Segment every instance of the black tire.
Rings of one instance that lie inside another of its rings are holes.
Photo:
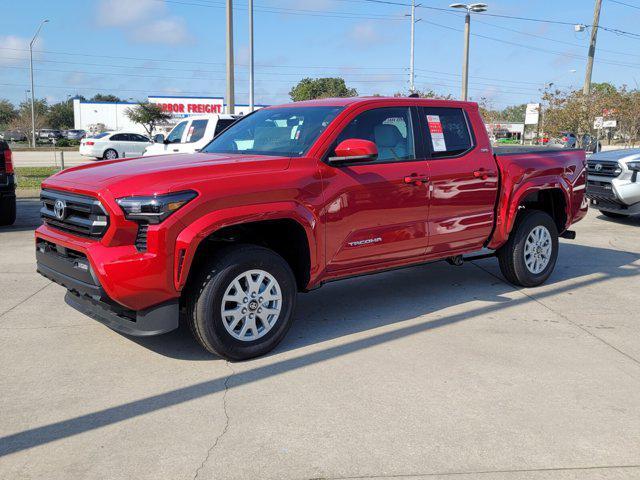
[[[116,150],[112,149],[107,149],[104,153],[102,158],[106,160],[112,159],[116,159],[118,158],[118,154]],[[113,152],[112,153],[114,156],[110,158],[109,157],[109,152]]]
[[[605,211],[601,210],[600,213],[602,213],[604,216],[615,219],[620,219],[627,218],[629,215],[613,212]]]
[[[0,199],[0,226],[4,226],[13,225],[16,219],[16,198],[12,196],[10,197],[5,197]]]
[[[208,351],[229,360],[243,360],[263,355],[275,348],[285,336],[292,323],[297,291],[295,276],[287,262],[278,254],[266,248],[254,245],[234,245],[223,249],[203,268],[196,275],[186,292],[187,318],[194,336],[199,343]],[[251,341],[237,339],[228,332],[223,320],[221,309],[223,298],[227,289],[236,278],[243,273],[255,269],[260,269],[270,274],[278,283],[282,296],[281,310],[277,319],[269,331],[263,336]]]
[[[514,285],[526,287],[534,287],[544,283],[553,271],[557,259],[559,242],[557,228],[552,218],[545,212],[534,210],[524,210],[519,214],[513,229],[506,244],[499,249],[497,253],[500,269],[505,278]],[[551,236],[551,252],[546,267],[538,273],[533,273],[527,266],[525,260],[525,245],[531,232],[538,226],[545,227]]]

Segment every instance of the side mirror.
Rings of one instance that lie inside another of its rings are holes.
[[[164,135],[162,134],[157,134],[153,136],[153,142],[158,143],[163,143],[165,139]]]
[[[338,144],[335,150],[335,156],[328,159],[329,163],[334,164],[353,162],[364,162],[374,160],[378,157],[378,150],[376,144],[372,141],[361,139],[347,139]]]

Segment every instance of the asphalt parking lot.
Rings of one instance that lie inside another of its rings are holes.
[[[549,283],[537,289],[516,290],[501,279],[495,260],[490,259],[455,267],[440,263],[335,283],[299,298],[296,321],[284,342],[270,356],[242,363],[228,363],[203,352],[184,330],[148,339],[127,338],[70,309],[63,301],[63,289],[34,273],[33,229],[38,223],[38,200],[20,199],[17,225],[0,231],[0,479],[268,479],[423,478],[462,479],[640,479],[640,336],[638,295],[640,291],[640,220],[610,221],[594,211],[575,227],[577,240],[562,242],[558,266]]]

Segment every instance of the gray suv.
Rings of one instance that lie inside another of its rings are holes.
[[[619,218],[640,214],[640,149],[624,149],[611,151],[595,153],[588,160],[587,166],[588,178],[586,194],[592,208],[599,210],[608,217]]]

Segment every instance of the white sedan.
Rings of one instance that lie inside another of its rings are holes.
[[[120,158],[128,158],[142,156],[144,150],[152,144],[151,140],[147,137],[138,133],[128,132],[105,132],[83,139],[80,144],[79,153],[84,156],[110,160]]]

